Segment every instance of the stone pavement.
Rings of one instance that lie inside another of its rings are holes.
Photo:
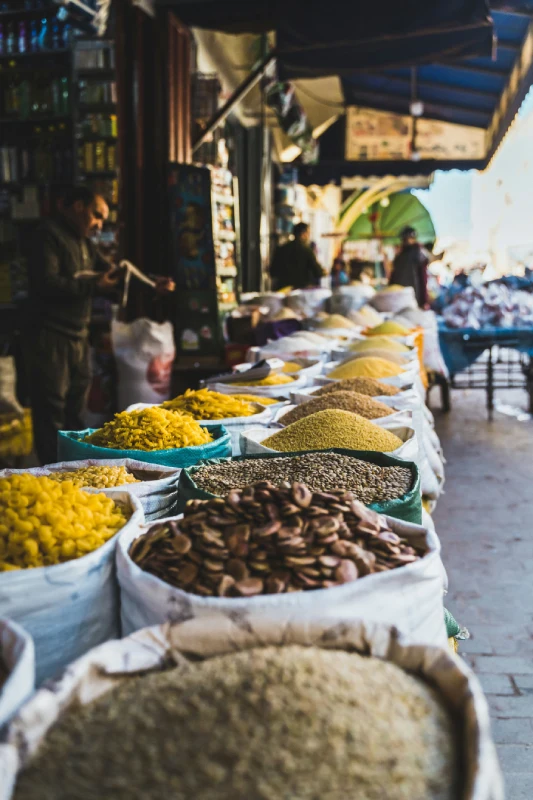
[[[454,391],[452,395],[452,412],[447,415],[434,411],[447,462],[445,493],[440,498],[434,519],[443,547],[443,557],[449,579],[449,593],[444,602],[458,622],[469,629],[472,639],[460,643],[460,652],[475,670],[485,690],[491,710],[493,730],[505,779],[507,800],[533,800],[533,420],[523,422],[496,412],[492,424],[487,419],[484,393]],[[504,402],[526,408],[525,392],[515,391],[498,394]],[[437,390],[431,401],[437,404]]]

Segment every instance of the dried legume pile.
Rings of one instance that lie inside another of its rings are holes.
[[[393,414],[395,410],[365,395],[349,391],[340,391],[311,399],[307,402],[300,404],[279,418],[279,422],[285,426],[319,411],[327,409],[341,409],[359,414],[367,419],[376,419]]]
[[[409,353],[409,347],[390,337],[382,335],[382,336],[377,335],[361,341],[357,341],[349,345],[348,349],[355,352],[361,352],[366,350],[378,348],[400,353]]]
[[[103,494],[89,494],[69,482],[59,483],[46,477],[39,477],[25,473],[0,479],[0,572],[28,568],[48,566],[75,559],[99,548],[124,526],[130,513]]]
[[[335,379],[339,379],[357,377],[362,377],[381,378],[397,376],[403,372],[403,368],[387,360],[381,358],[363,357],[343,363],[328,373],[328,377]]]
[[[207,500],[189,500],[182,520],[157,523],[131,544],[129,557],[142,569],[170,584],[190,593],[205,596],[242,597],[329,588],[357,580],[369,574],[398,568],[417,561],[426,551],[416,549],[387,527],[386,519],[355,500],[353,493],[337,490],[326,493],[313,492],[304,484],[294,483],[277,487],[265,480],[239,490],[231,490],[226,497]]]
[[[310,394],[313,396],[320,396],[334,392],[345,390],[358,392],[372,397],[383,396],[393,396],[400,393],[400,389],[396,387],[386,384],[373,378],[363,377],[357,377],[355,378],[349,378],[329,383],[315,390]]]
[[[113,419],[102,427],[86,437],[84,441],[98,446],[122,450],[136,450],[151,451],[202,445],[211,442],[213,438],[208,428],[203,427],[189,415],[155,406],[137,411],[117,413]]]
[[[412,488],[412,477],[408,468],[380,466],[341,454],[316,452],[294,457],[246,459],[242,461],[227,461],[204,465],[194,472],[193,479],[197,486],[216,495],[225,495],[232,489],[240,489],[257,481],[266,480],[277,486],[285,482],[305,483],[312,491],[324,492],[341,489],[353,492],[355,498],[368,505],[402,497]]]
[[[419,678],[384,660],[343,651],[291,645],[281,648],[271,646],[242,651],[128,679],[87,706],[66,711],[47,736],[34,759],[18,779],[14,800],[162,800],[342,800],[451,800],[460,796],[458,756],[452,719],[435,691]]]
[[[204,389],[199,390],[186,389],[185,393],[161,404],[162,408],[187,414],[198,420],[218,420],[230,418],[253,416],[259,410],[249,403],[234,396]]]
[[[110,488],[138,482],[138,479],[133,476],[124,466],[110,467],[112,466],[91,466],[75,470],[59,472],[52,472],[48,476],[51,480],[59,482],[70,481],[75,486],[80,487],[105,488]]]
[[[260,386],[270,386],[286,384],[293,382],[295,380],[288,375],[279,373],[271,373],[265,378],[258,380],[250,380],[245,377],[246,373],[245,372],[242,379],[231,385]]]
[[[403,444],[400,438],[357,414],[338,409],[325,409],[295,422],[262,441],[261,444],[268,448],[282,452],[289,452],[305,450],[318,450],[334,448],[388,452],[395,450]]]

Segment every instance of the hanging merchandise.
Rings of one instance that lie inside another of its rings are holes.
[[[266,102],[275,112],[281,128],[301,151],[302,162],[306,164],[315,164],[318,160],[318,143],[313,137],[312,129],[306,113],[296,98],[293,84],[286,82],[273,82],[266,88]]]

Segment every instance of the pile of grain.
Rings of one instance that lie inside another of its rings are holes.
[[[281,452],[295,452],[307,450],[320,450],[332,448],[342,448],[354,450],[367,450],[383,452],[392,452],[402,445],[401,439],[390,432],[381,428],[358,414],[336,409],[330,409],[317,412],[290,425],[262,441],[263,446]]]
[[[355,352],[361,352],[367,350],[379,348],[379,349],[388,350],[399,353],[409,353],[409,347],[394,339],[383,335],[384,336],[374,336],[370,339],[366,339],[354,342],[349,345],[348,350]]]
[[[407,336],[411,331],[393,320],[389,320],[378,325],[365,332],[367,336],[383,335],[402,336]]]
[[[383,378],[396,376],[400,374],[404,371],[400,366],[382,358],[366,357],[362,357],[341,364],[328,373],[328,377],[334,379],[340,379],[358,377]]]
[[[373,358],[385,360],[405,367],[408,365],[408,360],[405,353],[394,352],[388,349],[375,347],[376,348],[369,348],[363,351],[351,352],[345,360],[350,360],[364,358]]]
[[[353,329],[357,327],[351,320],[344,316],[339,314],[331,314],[322,319],[317,322],[317,327],[320,329]]]
[[[366,395],[350,391],[340,391],[312,399],[308,402],[298,405],[293,409],[284,414],[278,421],[285,426],[314,413],[327,409],[341,409],[358,414],[368,419],[376,419],[393,414],[395,410],[378,401],[374,400]]]
[[[372,397],[397,395],[401,390],[397,388],[379,381],[373,378],[363,377],[357,377],[355,378],[350,378],[329,383],[315,390],[310,394],[313,396],[320,396],[331,393],[345,390],[350,391],[355,391]]]

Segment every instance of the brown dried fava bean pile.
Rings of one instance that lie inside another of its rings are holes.
[[[90,704],[66,710],[48,733],[41,748],[18,779],[14,800],[187,800],[363,800],[454,800],[462,795],[453,721],[436,692],[419,678],[384,660],[343,651],[291,645],[284,647],[271,646],[217,656],[193,664],[182,659],[178,668],[127,678]]]
[[[368,419],[376,419],[393,414],[395,410],[378,401],[360,393],[349,391],[340,391],[311,399],[307,402],[298,405],[278,419],[279,423],[283,425],[288,425],[318,411],[335,408],[356,413]]]
[[[337,453],[314,452],[298,456],[286,457],[245,459],[240,461],[226,460],[219,463],[209,463],[194,472],[193,479],[198,487],[215,495],[226,495],[231,489],[241,489],[260,480],[267,480],[277,486],[286,481],[304,483],[313,491],[328,491],[339,489],[353,492],[356,499],[368,505],[402,497],[412,488],[412,475],[408,468],[396,466],[380,466],[349,456]]]
[[[355,377],[329,383],[312,392],[312,396],[322,396],[322,395],[345,390],[358,392],[372,397],[381,396],[393,396],[399,393],[400,389],[391,385],[386,384],[374,378],[362,377]]]
[[[248,597],[261,594],[270,594],[327,588],[350,582],[369,574],[396,568],[417,561],[425,551],[415,549],[388,528],[384,517],[368,509],[349,492],[313,493],[306,485],[297,483],[277,488],[265,481],[229,493],[226,498],[188,501],[183,520],[155,524],[131,545],[129,555],[138,566],[180,589],[204,596]]]

